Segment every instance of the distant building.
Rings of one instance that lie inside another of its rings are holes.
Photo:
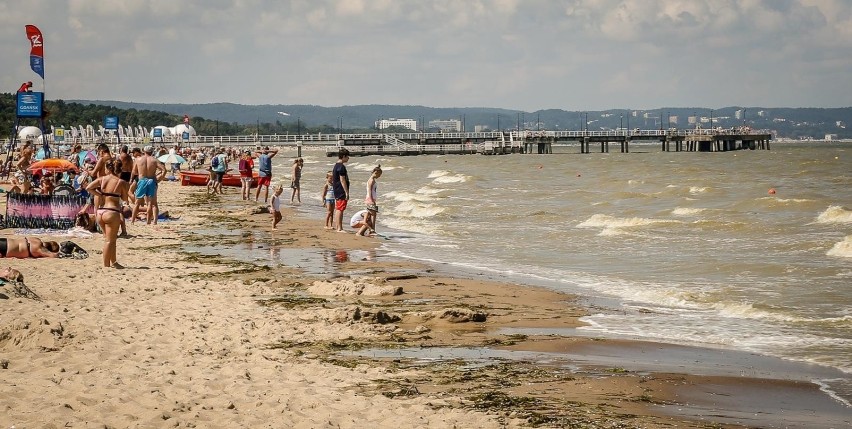
[[[417,131],[417,121],[413,119],[402,119],[391,118],[387,119],[383,119],[375,122],[376,129],[386,129],[393,126],[408,128],[412,130]]]
[[[674,115],[670,115],[669,118],[669,123],[672,125],[676,126],[678,123],[678,116]]]
[[[829,141],[839,140],[838,139],[838,135],[836,134],[826,134],[824,140]]]
[[[695,125],[697,122],[697,116],[692,115],[694,116],[688,116],[688,124],[691,125]]]
[[[443,131],[456,132],[460,132],[462,125],[460,120],[453,119],[449,120],[435,120],[429,121],[429,128],[437,128]]]
[[[735,116],[734,114],[736,120],[742,119],[743,115],[743,110],[741,109],[735,111]]]
[[[490,128],[486,125],[475,125],[474,128],[474,132],[478,133],[482,132],[486,132],[490,130]]]

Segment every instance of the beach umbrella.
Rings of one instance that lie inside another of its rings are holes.
[[[71,169],[78,172],[78,168],[72,163],[64,159],[52,158],[38,161],[30,165],[28,169],[32,172],[37,173],[47,171],[54,172],[61,171],[63,172]]]
[[[181,156],[174,153],[170,153],[161,156],[157,159],[161,162],[165,164],[182,164],[187,161]]]
[[[95,151],[90,150],[86,151],[82,151],[78,153],[79,163],[82,166],[87,161],[94,164],[97,163],[97,156]]]

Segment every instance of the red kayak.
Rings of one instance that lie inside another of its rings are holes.
[[[209,178],[209,172],[200,172],[182,171],[179,173],[180,177],[181,186],[206,186]],[[242,186],[239,174],[224,174],[222,182],[223,186],[236,187],[240,187]],[[257,173],[254,171],[251,186],[253,188],[257,187]]]

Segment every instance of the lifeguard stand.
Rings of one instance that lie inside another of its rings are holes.
[[[4,163],[3,176],[8,177],[11,169],[12,155],[17,148],[18,130],[21,119],[25,119],[38,118],[39,128],[42,132],[43,148],[45,158],[51,158],[51,153],[49,141],[46,135],[46,129],[44,119],[44,92],[18,92],[16,98],[16,114],[11,138],[7,148],[7,157]]]

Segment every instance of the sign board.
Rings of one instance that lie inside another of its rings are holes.
[[[190,133],[185,131],[182,134],[182,139],[185,141],[189,141],[190,137]]]
[[[17,95],[17,103],[16,113],[17,117],[40,118],[43,116],[43,98],[44,94],[40,92],[19,92]]]
[[[162,141],[163,134],[163,130],[160,128],[157,128],[153,129],[153,137],[154,141]]]
[[[119,120],[118,116],[106,116],[104,119],[104,128],[108,130],[117,130],[119,126]]]
[[[58,128],[54,130],[54,141],[57,142],[63,142],[64,138],[65,130],[61,128]]]

